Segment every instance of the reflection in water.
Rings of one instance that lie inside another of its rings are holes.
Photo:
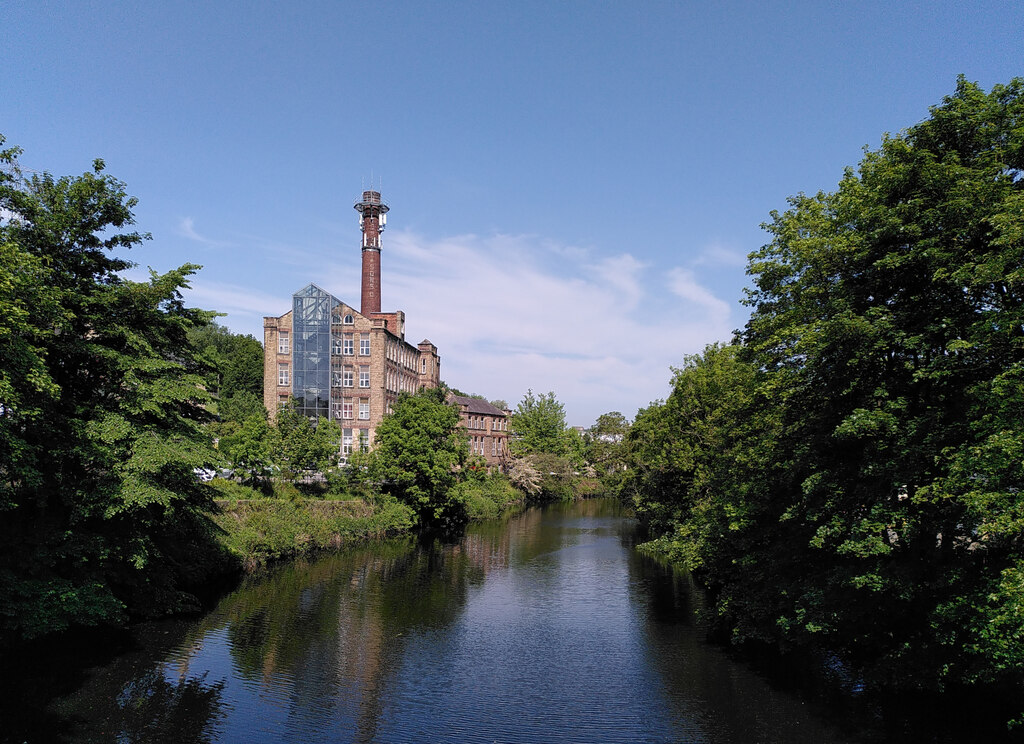
[[[614,502],[587,502],[530,511],[506,522],[475,525],[457,544],[419,543],[410,539],[371,545],[312,561],[296,561],[245,583],[199,622],[151,624],[138,632],[166,639],[115,661],[51,709],[71,723],[70,741],[357,742],[479,741],[484,742],[620,741],[711,742],[839,742],[851,740],[811,715],[803,705],[704,643],[690,605],[701,597],[682,577],[631,550],[631,523],[620,516]]]

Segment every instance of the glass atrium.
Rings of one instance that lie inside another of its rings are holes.
[[[303,414],[311,418],[329,416],[330,408],[331,363],[330,358],[331,328],[332,310],[341,303],[330,294],[315,285],[311,284],[293,295],[293,399]]]

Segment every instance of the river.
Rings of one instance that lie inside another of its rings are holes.
[[[859,733],[843,730],[819,706],[774,685],[706,640],[694,616],[701,597],[684,575],[634,551],[635,525],[612,500],[533,509],[503,522],[472,525],[460,542],[423,544],[413,538],[362,545],[334,555],[291,562],[247,580],[201,619],[163,621],[137,626],[125,648],[96,666],[88,666],[46,706],[46,724],[37,741],[206,742],[705,742],[717,744],[854,742]]]

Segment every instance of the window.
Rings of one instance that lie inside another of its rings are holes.
[[[343,428],[342,449],[342,454],[347,456],[347,455],[351,454],[353,438],[353,430],[350,428]]]
[[[343,387],[349,388],[353,387],[353,371],[351,367],[345,366],[343,374]]]
[[[360,335],[360,356],[370,356],[370,338],[369,334],[365,333]]]
[[[332,374],[331,383],[332,387],[341,387],[343,384],[343,378],[342,369],[335,365],[332,369]]]
[[[341,401],[332,401],[331,406],[331,419],[340,419],[342,414]]]
[[[370,405],[368,399],[361,399],[359,403],[359,419],[364,420],[369,420],[370,416]]]
[[[426,359],[424,358],[422,359],[421,360],[421,373],[425,374],[426,372]]]
[[[354,319],[352,315],[350,314],[346,314],[343,319],[343,323],[346,325],[351,325],[354,323]]]
[[[343,419],[351,420],[353,417],[353,401],[349,398],[345,398],[343,401]]]
[[[370,375],[368,366],[360,366],[359,371],[359,388],[370,388]]]
[[[279,331],[278,346],[278,354],[290,354],[290,333],[287,331]]]
[[[278,366],[278,386],[288,386],[290,383],[290,366],[286,363],[280,363]]]
[[[492,456],[496,456],[497,454],[497,438],[493,438],[491,439],[492,449]]]
[[[364,429],[360,429],[358,438],[360,451],[365,452],[369,450],[368,441],[369,437],[368,434],[368,430]]]
[[[332,333],[331,338],[331,355],[340,355],[342,352],[342,339],[341,335],[336,333]]]
[[[353,333],[344,333],[343,336],[343,345],[342,354],[350,356],[354,354],[353,347]]]

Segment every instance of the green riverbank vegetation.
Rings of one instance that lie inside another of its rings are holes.
[[[669,397],[640,411],[625,437],[628,468],[620,491],[654,533],[652,546],[688,567],[711,590],[710,619],[720,636],[738,644],[762,643],[828,655],[866,688],[901,693],[980,690],[1020,692],[1024,681],[1024,79],[986,91],[962,79],[928,118],[866,152],[858,169],[847,169],[836,192],[797,196],[765,226],[772,241],[750,256],[749,320],[732,343],[711,345],[675,370]]]

